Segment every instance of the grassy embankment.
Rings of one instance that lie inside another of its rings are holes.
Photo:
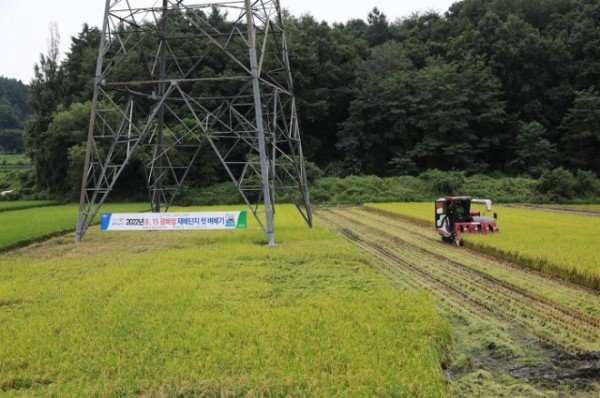
[[[440,365],[448,353],[449,328],[435,311],[429,295],[399,291],[370,267],[375,260],[319,223],[309,231],[291,206],[280,206],[277,211],[277,247],[266,248],[263,235],[251,217],[248,230],[165,232],[100,232],[96,226],[89,231],[84,244],[74,245],[70,236],[58,237],[42,244],[2,254],[0,266],[0,391],[21,394],[71,396],[162,395],[235,396],[445,396],[450,392]]]
[[[498,212],[500,233],[492,235],[464,235],[466,245],[477,250],[510,260],[532,269],[543,271],[555,276],[581,284],[597,290],[600,289],[600,259],[597,255],[596,251],[600,234],[600,224],[585,215],[565,214],[535,209],[512,208],[495,205],[494,211]],[[425,223],[433,228],[433,203],[386,203],[384,204],[366,204],[366,208],[374,208],[395,213],[420,223]]]

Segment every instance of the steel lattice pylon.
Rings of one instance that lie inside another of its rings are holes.
[[[309,198],[285,34],[279,0],[219,0],[201,4],[185,0],[107,0],[99,51],[76,231],[76,242],[80,241],[136,150],[148,153],[147,181],[154,213],[169,208],[204,146],[211,148],[263,229],[270,245],[274,244],[274,203],[276,195],[285,194],[296,206],[308,224],[312,226],[312,213]]]

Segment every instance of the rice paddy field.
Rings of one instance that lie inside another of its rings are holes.
[[[13,165],[21,165],[26,166],[30,163],[29,162],[28,158],[24,155],[20,154],[0,154],[0,166]]]
[[[52,202],[26,201],[18,202],[0,202],[0,252],[16,247],[46,239],[75,229],[78,206],[73,204],[63,205],[56,205]],[[146,204],[127,203],[125,204],[109,204],[103,207],[103,211],[111,211],[111,209],[118,209],[124,211],[138,211],[148,208]],[[6,203],[6,211],[1,210]],[[14,210],[9,211],[11,204]]]
[[[30,167],[30,162],[28,158],[24,155],[20,154],[0,154],[0,174],[7,172],[21,170],[26,169]]]
[[[498,214],[499,234],[481,235],[463,235],[467,246],[517,262],[527,267],[543,271],[596,289],[600,289],[600,256],[596,253],[600,243],[600,224],[594,216],[569,212],[558,212],[553,209],[510,207],[500,205],[493,208]],[[384,203],[364,205],[367,208],[382,210],[400,215],[433,227],[433,203]],[[593,209],[594,205],[587,207]]]
[[[44,200],[30,200],[28,201],[0,201],[0,212],[19,210],[34,208],[39,207],[44,207],[56,204],[58,203],[54,201]]]
[[[248,229],[224,231],[187,231],[105,232],[92,225],[81,244],[73,243],[77,206],[23,201],[19,210],[8,206],[0,218],[0,396],[238,396],[557,397],[595,397],[600,395],[600,293],[530,269],[560,264],[562,271],[579,264],[574,281],[581,283],[586,272],[599,269],[588,254],[596,240],[577,230],[585,215],[565,210],[498,206],[500,235],[467,236],[471,251],[442,243],[431,225],[432,203],[395,203],[317,210],[315,226],[310,230],[291,205],[280,205],[276,212],[276,247],[267,247],[263,233],[250,216]],[[581,245],[583,253],[557,255],[557,229],[571,232],[570,248]],[[102,211],[134,212],[147,210],[147,204],[114,204],[104,206]],[[186,211],[235,210],[235,206],[172,209]],[[525,220],[527,228],[540,228],[539,237],[522,231],[518,220]],[[481,237],[487,246],[477,246]],[[505,235],[513,239],[497,240]]]
[[[598,292],[529,269],[517,263],[444,243],[428,221],[407,219],[396,214],[366,207],[322,208],[316,214],[325,224],[379,260],[376,264],[377,270],[402,291],[428,291],[435,300],[438,311],[450,323],[452,339],[452,358],[446,368],[453,395],[471,397],[595,397],[600,395],[600,363],[596,354],[600,351],[600,301]]]
[[[453,391],[441,366],[450,358],[450,326],[436,310],[433,298],[423,290],[398,290],[388,278],[377,271],[378,260],[319,222],[309,231],[291,205],[277,208],[277,247],[264,246],[264,236],[251,219],[247,231],[103,232],[92,226],[82,244],[74,245],[72,232],[0,254],[0,393],[10,396],[416,396],[426,397],[447,396]],[[0,213],[2,229],[2,245],[74,226],[75,206],[55,206]]]

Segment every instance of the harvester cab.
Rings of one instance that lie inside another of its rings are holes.
[[[475,199],[465,196],[448,196],[446,197],[437,199],[435,203],[435,221],[436,229],[441,236],[443,241],[452,243],[458,246],[462,245],[463,241],[460,236],[464,233],[476,233],[481,234],[494,233],[499,231],[496,221],[498,215],[494,212],[494,218],[484,216],[478,211],[472,211],[471,207],[471,203],[484,204],[487,212],[491,211],[492,201],[488,199]]]

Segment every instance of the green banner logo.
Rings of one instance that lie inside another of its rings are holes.
[[[245,211],[241,211],[238,217],[236,228],[247,228],[247,212]]]

